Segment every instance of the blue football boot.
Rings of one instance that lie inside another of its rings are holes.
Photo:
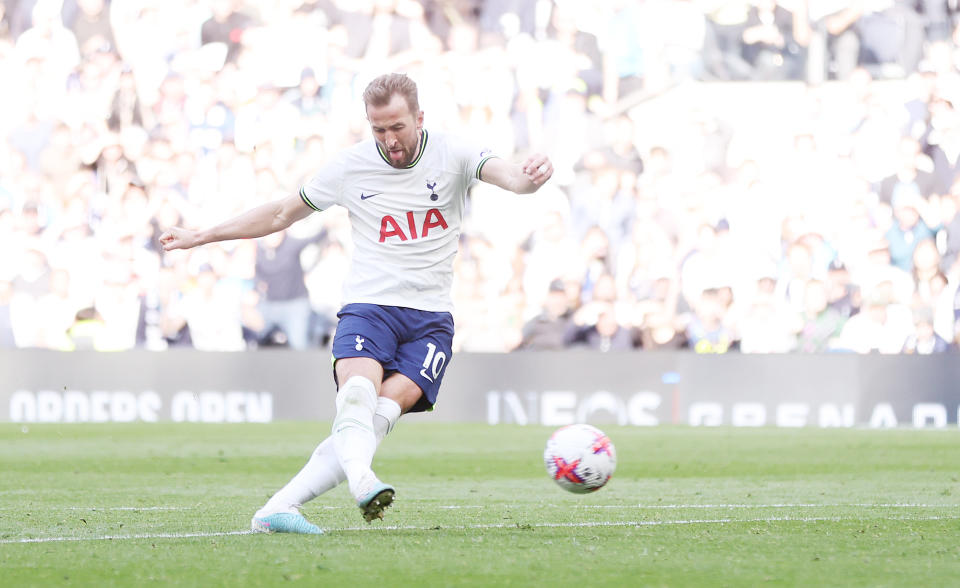
[[[261,517],[253,517],[251,524],[251,529],[255,532],[313,534],[320,535],[324,533],[319,527],[309,522],[300,513],[285,513],[281,512]]]

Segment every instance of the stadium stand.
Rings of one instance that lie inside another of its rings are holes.
[[[960,336],[960,30],[955,2],[645,1],[312,0],[256,3],[237,0],[4,0],[0,13],[0,215],[0,347],[114,350],[179,346],[224,351],[290,343],[262,311],[269,302],[256,242],[235,242],[161,254],[156,239],[162,226],[206,225],[296,189],[330,154],[368,135],[359,93],[369,79],[386,71],[405,71],[418,81],[427,127],[474,134],[503,157],[518,159],[531,149],[548,150],[558,169],[550,186],[520,199],[482,184],[474,189],[456,266],[456,350],[493,352],[584,345],[597,350],[686,348],[699,353],[871,352],[910,353],[957,352]],[[346,214],[330,209],[290,230],[309,299],[308,346],[327,346],[351,247]]]

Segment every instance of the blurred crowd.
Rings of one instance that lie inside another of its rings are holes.
[[[929,353],[957,350],[960,342],[960,59],[957,3],[946,0],[602,0],[278,0],[272,3],[235,0],[3,0],[0,6],[0,260],[0,347],[104,350],[188,348],[226,352],[261,347],[321,348],[329,344],[352,246],[346,212],[333,208],[272,236],[163,254],[156,238],[169,225],[204,227],[299,188],[333,153],[369,136],[360,95],[369,79],[389,71],[406,71],[418,82],[426,128],[470,135],[512,161],[536,149],[550,154],[557,170],[552,182],[532,196],[514,196],[481,183],[471,191],[454,284],[457,351],[687,349],[700,353],[870,352]]]

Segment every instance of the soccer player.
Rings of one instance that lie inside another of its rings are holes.
[[[521,164],[510,164],[481,147],[445,134],[426,132],[415,82],[403,74],[387,74],[374,79],[362,94],[373,138],[340,152],[295,194],[252,209],[205,231],[171,227],[159,237],[164,250],[185,249],[217,241],[260,237],[283,229],[315,212],[337,204],[349,210],[354,246],[351,272],[344,285],[343,302],[332,346],[337,411],[330,437],[320,443],[303,469],[252,517],[254,531],[321,534],[322,530],[302,517],[298,507],[346,480],[365,521],[381,517],[394,498],[395,488],[379,480],[370,467],[376,448],[404,413],[431,410],[452,352],[453,325],[450,289],[467,191],[478,179],[518,194],[533,193],[551,177],[554,168],[548,157],[534,153]]]

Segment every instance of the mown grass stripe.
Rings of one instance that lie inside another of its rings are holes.
[[[466,530],[548,528],[642,527],[650,526],[740,524],[752,523],[801,522],[799,523],[862,521],[864,517],[796,517],[784,516],[741,519],[733,518],[636,521],[604,521],[541,523],[481,523],[469,525],[450,525],[420,526],[414,525],[360,526],[337,528],[324,528],[325,532],[394,531]],[[0,544],[18,544],[115,540],[166,539],[199,538],[256,534],[250,530],[221,532],[173,533],[92,536],[88,537],[52,537],[9,539],[0,539]],[[928,517],[885,517],[873,520],[922,522],[922,521],[959,520],[960,516],[930,516]]]
[[[941,508],[960,508],[960,504],[908,503],[771,503],[753,504],[741,503],[719,504],[615,504],[593,505],[562,505],[548,502],[546,506],[557,508],[595,510],[614,509],[669,510],[701,509],[705,510],[772,509],[803,508],[807,509],[826,508],[888,508],[899,509],[916,508],[920,509]],[[193,506],[45,506],[43,510],[52,511],[60,510],[79,511],[191,511],[200,507]],[[482,505],[430,505],[430,508],[445,510],[477,510],[491,507]],[[309,510],[355,510],[355,505],[311,505],[305,507]],[[20,507],[0,507],[0,511],[23,511]]]

